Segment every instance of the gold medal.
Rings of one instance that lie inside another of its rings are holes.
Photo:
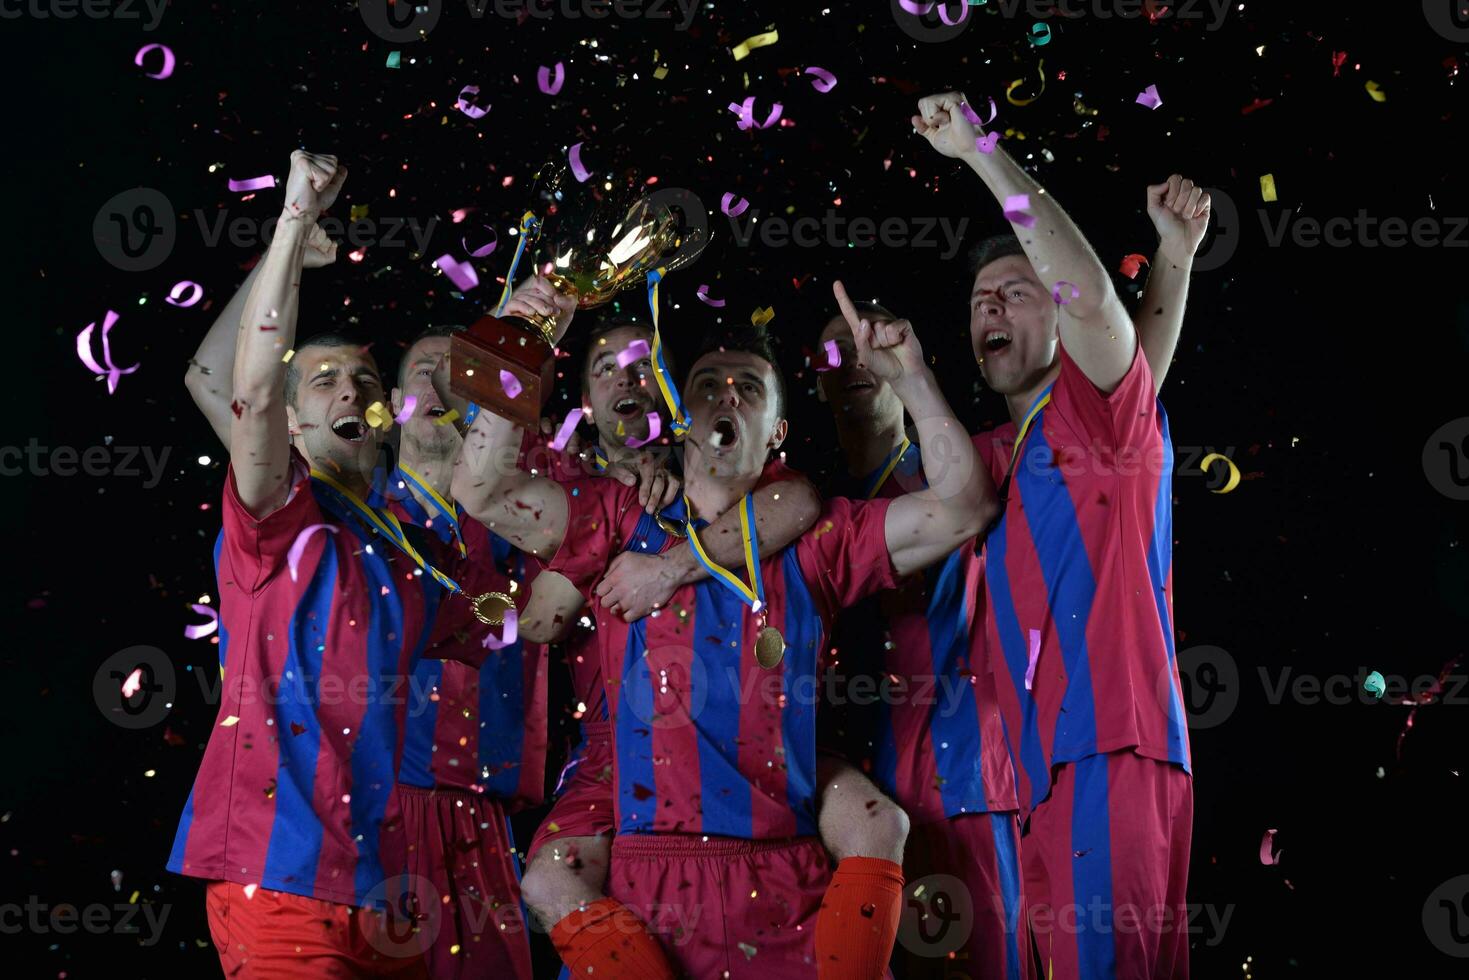
[[[760,667],[766,669],[771,669],[779,665],[782,661],[786,646],[783,636],[777,628],[765,625],[758,633],[755,645],[755,657]]]
[[[507,594],[496,592],[490,592],[471,599],[473,612],[477,619],[486,625],[495,626],[503,625],[505,612],[509,609],[514,608],[514,600]]]
[[[677,538],[682,539],[687,536],[685,530],[676,523],[666,518],[661,515],[655,515],[655,519],[659,527],[666,533]]]

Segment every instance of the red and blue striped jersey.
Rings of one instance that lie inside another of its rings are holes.
[[[761,564],[768,624],[782,631],[786,647],[783,659],[770,670],[759,667],[752,652],[760,623],[741,599],[712,579],[678,589],[662,610],[631,624],[607,613],[590,590],[611,559],[627,546],[657,554],[670,545],[670,537],[638,507],[636,490],[611,480],[591,480],[567,484],[569,520],[563,545],[547,566],[569,578],[591,600],[615,746],[614,807],[618,833],[698,833],[753,840],[815,834],[816,713],[822,694],[819,667],[830,623],[837,611],[897,582],[883,535],[888,501],[829,500],[811,530]]]
[[[878,680],[870,711],[854,703],[865,698],[848,680],[844,713],[849,735],[872,747],[872,775],[879,786],[899,803],[917,826],[966,813],[1017,810],[1014,776],[994,695],[993,678],[976,658],[975,643],[982,643],[983,597],[978,591],[983,565],[970,542],[942,562],[903,579],[896,588],[871,597],[839,616],[833,644],[843,665],[841,673],[875,674]],[[862,480],[834,479],[832,489],[891,498],[924,488],[920,446],[909,444],[885,480],[886,464]]]
[[[1111,395],[1100,393],[1062,348],[1059,375],[1016,460],[1006,508],[985,542],[986,645],[1011,751],[1023,815],[1048,796],[1053,766],[1124,748],[1189,769],[1188,738],[1174,647],[1171,577],[1171,480],[1173,456],[1166,414],[1155,393],[1153,377],[1140,347],[1131,368]],[[1007,424],[979,442],[998,486],[1010,464],[1016,427]]]
[[[547,655],[544,646],[519,641],[499,650],[486,650],[482,642],[491,628],[474,617],[466,597],[492,592],[512,595],[522,604],[529,577],[539,567],[477,521],[459,518],[467,554],[459,556],[451,524],[443,519],[434,520],[400,480],[395,482],[390,505],[401,521],[431,531],[432,561],[457,581],[466,595],[447,598],[438,611],[425,656],[416,663],[410,682],[403,754],[397,780],[407,785],[426,788],[438,786],[477,790],[505,802],[511,809],[538,804],[543,799],[546,752]],[[484,660],[478,670],[463,661]]]
[[[258,521],[239,502],[231,466],[223,496],[223,531],[218,553],[220,658],[223,669],[220,709],[177,831],[167,867],[183,875],[248,884],[339,903],[362,905],[383,882],[406,867],[405,841],[394,788],[407,704],[403,683],[426,644],[430,619],[443,594],[439,585],[347,508],[334,491],[310,479],[305,461],[292,450],[292,492],[285,505]],[[288,568],[288,554],[302,533],[314,525],[326,525],[306,538],[294,578]]]

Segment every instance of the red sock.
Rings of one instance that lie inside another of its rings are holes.
[[[826,892],[815,926],[815,941],[819,980],[865,980],[882,977],[888,968],[900,919],[903,879],[901,867],[892,861],[868,857],[849,857],[840,861]]]
[[[632,911],[612,898],[604,898],[564,917],[551,928],[550,939],[574,978],[592,977],[596,980],[617,980],[622,977],[640,980],[673,980],[675,975],[669,960],[658,941]]]

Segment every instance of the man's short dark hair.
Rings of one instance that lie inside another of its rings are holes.
[[[328,348],[350,347],[365,351],[367,346],[359,340],[334,332],[322,332],[297,343],[295,350],[298,353],[308,347],[317,346]],[[300,357],[294,356],[287,362],[284,392],[287,404],[294,408],[301,376]]]
[[[408,354],[415,345],[425,339],[443,337],[449,337],[465,328],[461,325],[451,325],[430,326],[422,331],[411,340],[405,349],[399,364],[396,375],[398,388],[404,388],[406,372],[410,365]]]
[[[967,256],[968,273],[971,280],[975,278],[981,269],[994,261],[1011,256],[1026,256],[1025,250],[1016,235],[1007,233],[992,236],[983,240],[971,249]]]
[[[741,352],[752,354],[764,360],[770,365],[774,379],[777,417],[784,418],[786,407],[785,379],[776,354],[772,337],[763,327],[747,326],[737,326],[729,328],[714,330],[708,335],[694,360],[696,362],[707,354],[720,350]]]

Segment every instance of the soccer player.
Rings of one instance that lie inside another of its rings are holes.
[[[981,153],[960,92],[922,98],[913,126],[942,154],[966,162],[1008,212],[1016,237],[992,242],[974,258],[970,337],[986,383],[1005,396],[1013,424],[995,431],[988,460],[1005,509],[985,543],[985,648],[1008,737],[1024,826],[1021,850],[1033,936],[1048,977],[1187,976],[1187,942],[1183,922],[1192,810],[1187,736],[1173,646],[1171,578],[1171,446],[1154,370],[1102,264],[1064,210],[1000,148]],[[1184,203],[1191,232],[1207,222],[1208,200],[1194,187]],[[1191,247],[1172,272],[1186,277]]]
[[[946,464],[929,473],[930,489],[889,501],[828,500],[815,526],[778,554],[758,561],[752,493],[769,457],[786,437],[783,385],[765,344],[729,339],[694,362],[685,391],[691,426],[686,445],[687,528],[695,533],[719,574],[700,586],[682,586],[659,614],[628,623],[609,612],[591,586],[639,524],[632,491],[608,481],[581,481],[569,487],[493,466],[495,455],[518,438],[511,423],[479,415],[457,466],[454,491],[469,512],[570,579],[592,603],[613,731],[616,825],[608,890],[623,905],[641,910],[682,972],[697,976],[870,976],[884,971],[896,923],[902,872],[894,862],[848,857],[831,878],[816,830],[816,668],[830,621],[839,609],[944,556],[979,531],[995,513],[993,490],[925,364],[915,336],[900,324],[854,325],[861,357],[900,393],[925,442],[953,444]],[[829,906],[856,899],[856,911],[823,937],[816,918],[824,896]],[[738,534],[720,533],[720,520],[743,516]],[[562,921],[570,946],[587,921]]]

